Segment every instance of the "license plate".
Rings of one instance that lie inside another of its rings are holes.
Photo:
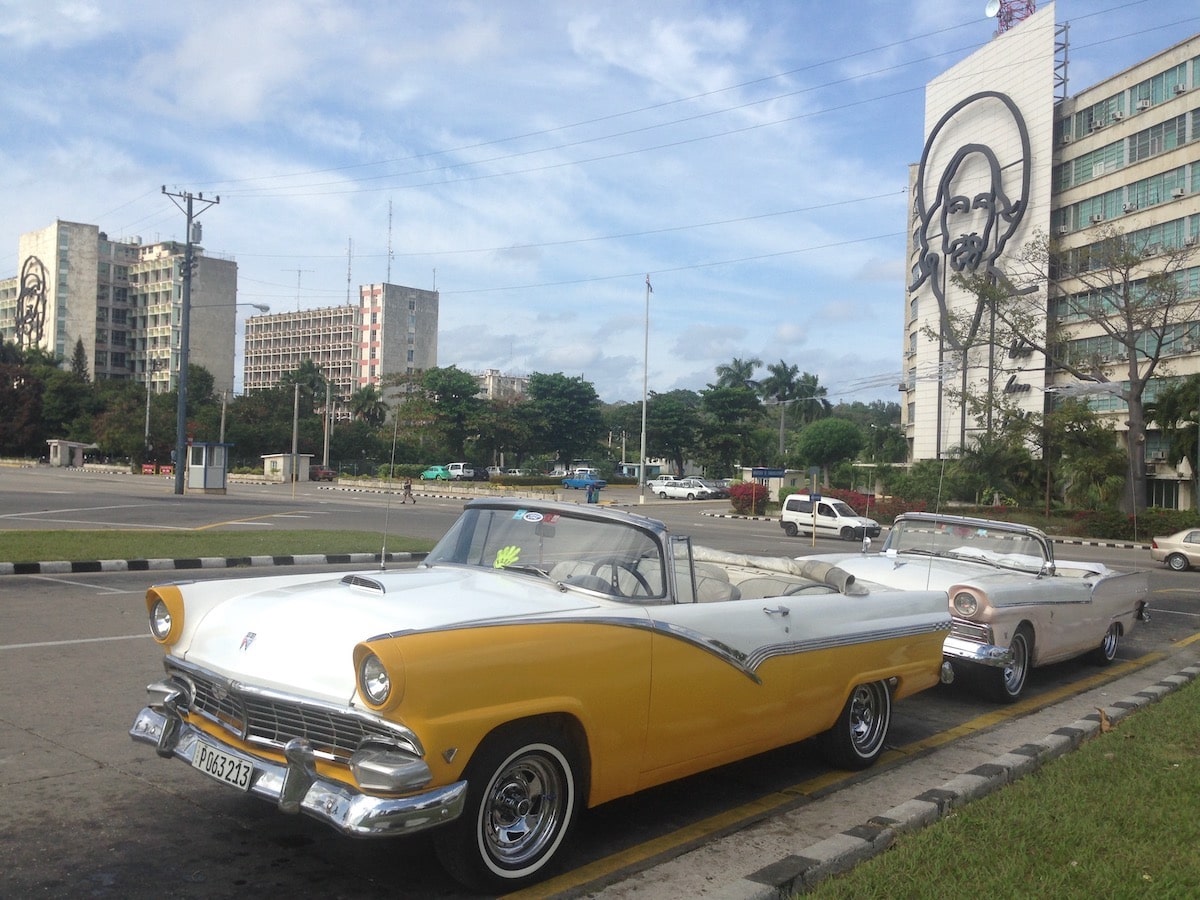
[[[201,741],[197,741],[196,747],[192,762],[193,766],[211,777],[242,790],[249,790],[253,769],[252,764],[224,752]]]

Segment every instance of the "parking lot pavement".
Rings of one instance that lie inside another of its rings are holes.
[[[733,900],[772,900],[786,898],[885,850],[899,834],[925,827],[959,807],[1006,785],[1075,748],[1101,730],[1101,710],[1111,725],[1200,676],[1200,641],[1193,641],[1176,653],[1143,667],[1128,662],[1129,673],[1048,707],[939,746],[918,746],[889,750],[878,768],[856,783],[821,796],[793,798],[799,804],[786,813],[773,813],[753,825],[587,894],[599,900],[670,900],[682,896],[702,896]]]

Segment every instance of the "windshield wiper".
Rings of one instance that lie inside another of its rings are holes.
[[[540,567],[530,564],[511,564],[503,567],[504,570],[522,572],[539,576],[548,580],[552,580],[548,572]]]

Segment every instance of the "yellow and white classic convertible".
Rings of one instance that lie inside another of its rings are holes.
[[[895,700],[937,684],[942,676],[942,649],[951,625],[944,590],[898,591],[864,583],[829,565],[705,551],[651,519],[591,505],[481,498],[468,504],[456,523],[417,569],[322,576],[272,576],[154,586],[146,597],[151,632],[165,650],[166,677],[148,687],[149,700],[132,725],[131,736],[231,787],[274,802],[283,812],[304,812],[351,836],[401,835],[430,828],[439,858],[453,876],[474,889],[503,892],[546,876],[581,809],[813,736],[831,763],[854,770],[871,765],[883,750]]]

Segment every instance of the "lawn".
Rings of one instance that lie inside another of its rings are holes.
[[[152,533],[130,530],[56,531],[0,531],[0,562],[73,561],[174,558],[277,556],[314,554],[379,553],[384,542],[380,532],[303,530],[254,533],[207,531]],[[391,536],[386,541],[387,552],[426,552],[433,546],[430,540]]]
[[[922,831],[903,836],[886,853],[816,887],[808,896],[830,899],[1001,897],[1005,898],[1196,897],[1200,878],[1200,705],[1200,685],[1194,682],[1120,721],[1115,727],[1016,783],[971,804]]]

